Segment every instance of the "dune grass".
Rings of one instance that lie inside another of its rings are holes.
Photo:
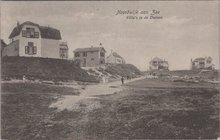
[[[11,94],[2,94],[2,138],[8,139],[29,140],[70,140],[75,138],[80,140],[89,139],[105,140],[110,139],[216,139],[219,135],[219,90],[216,85],[212,87],[208,86],[196,85],[184,83],[162,83],[159,81],[148,81],[147,79],[134,82],[124,85],[125,89],[119,93],[110,95],[102,96],[98,99],[93,100],[85,104],[80,105],[81,109],[72,111],[64,110],[60,112],[52,108],[48,108],[50,104],[58,99],[60,91],[65,91],[55,88],[58,94],[49,94],[48,91],[52,92],[54,87],[44,87],[40,89],[39,85],[32,85],[18,86],[11,89],[9,85],[3,85],[3,89],[9,89]],[[99,107],[86,112],[88,105],[92,106],[92,104],[99,104]],[[18,92],[20,87],[24,92]],[[38,89],[44,94],[39,94]],[[34,89],[31,93],[30,89]]]

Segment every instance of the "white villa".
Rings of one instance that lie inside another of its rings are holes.
[[[168,70],[169,68],[169,66],[168,61],[162,59],[157,57],[154,57],[149,63],[149,69],[152,70]]]
[[[191,68],[192,70],[197,69],[214,69],[214,64],[212,62],[212,58],[210,57],[201,57],[197,58],[193,60],[191,58]]]
[[[115,52],[111,51],[111,53],[106,59],[107,63],[120,64],[124,64],[125,62],[124,58],[120,56],[120,55]]]
[[[21,24],[17,23],[17,25],[12,31],[9,37],[10,42],[9,43],[4,49],[2,53],[2,56],[15,56],[34,57],[41,57],[52,58],[67,59],[68,57],[68,46],[66,42],[61,41],[61,36],[60,31],[54,28],[49,27],[41,26],[35,23],[28,21],[25,22]]]

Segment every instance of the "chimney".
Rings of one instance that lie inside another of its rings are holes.
[[[100,43],[100,46],[102,46],[102,43]]]
[[[17,22],[17,26],[21,25],[20,24],[18,20]]]

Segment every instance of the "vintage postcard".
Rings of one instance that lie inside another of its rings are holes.
[[[170,1],[18,1],[2,1],[0,17],[1,61],[1,140],[82,140],[91,139],[95,140],[152,139],[218,139],[220,135],[219,122],[220,118],[219,113],[220,98],[219,91],[219,20],[219,0],[203,1]]]

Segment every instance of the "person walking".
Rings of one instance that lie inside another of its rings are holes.
[[[124,83],[124,77],[122,75],[121,81],[123,85]]]

